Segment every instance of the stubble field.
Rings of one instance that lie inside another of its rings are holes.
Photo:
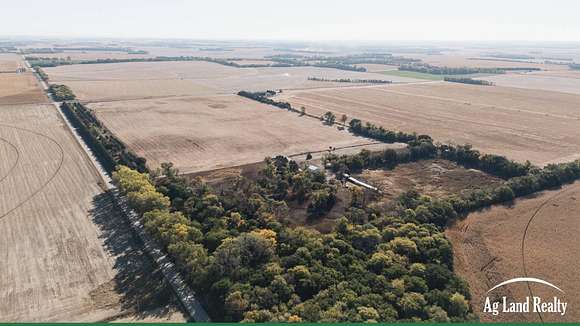
[[[534,196],[518,199],[512,206],[496,206],[482,212],[473,213],[447,230],[446,235],[454,245],[455,269],[462,278],[469,282],[472,296],[472,308],[479,314],[482,321],[571,322],[580,319],[579,299],[580,285],[578,281],[578,271],[580,267],[578,256],[580,225],[578,218],[580,214],[580,183],[576,182],[561,189],[543,192]],[[488,290],[493,286],[508,279],[525,276],[539,278],[555,285],[565,292],[561,293],[545,285],[529,283],[529,287],[524,283],[509,285],[497,290],[496,296],[506,296],[511,300],[525,300],[526,296],[538,296],[545,300],[551,300],[555,295],[569,304],[565,316],[550,313],[508,314],[501,314],[497,317],[487,313],[482,313],[484,301]]]
[[[295,107],[305,106],[308,113],[321,114],[327,111],[331,111],[338,115],[345,114],[349,117],[372,122],[389,129],[429,134],[439,142],[467,143],[484,152],[506,155],[508,158],[521,161],[529,160],[538,165],[561,161],[568,161],[580,157],[580,95],[502,87],[489,87],[439,82],[431,82],[411,85],[395,85],[328,90],[287,91],[277,97],[281,100],[288,101]]]
[[[576,70],[565,70],[561,71],[546,71],[526,73],[512,73],[481,78],[493,82],[499,86],[514,87],[519,88],[543,90],[567,93],[580,94],[580,71]]]
[[[170,294],[146,256],[139,249],[122,217],[118,215],[109,196],[104,193],[99,185],[100,179],[60,119],[54,107],[49,105],[32,105],[10,106],[1,105],[0,110],[0,209],[0,246],[2,253],[0,268],[0,320],[5,321],[88,321],[111,320],[119,316],[131,316],[137,319],[163,320],[177,314]]]
[[[46,97],[38,86],[38,82],[31,72],[24,73],[0,73],[0,105],[5,105],[10,104],[14,105],[21,104],[48,103]]]
[[[346,131],[340,131],[335,127],[324,126],[320,121],[295,114],[234,95],[208,97],[189,97],[153,100],[122,101],[107,103],[95,103],[89,105],[108,128],[138,154],[147,158],[149,166],[154,168],[163,162],[172,162],[183,172],[196,172],[262,161],[267,156],[274,156],[280,154],[288,155],[310,151],[326,151],[330,146],[341,147],[373,143],[368,139],[354,136]]]
[[[130,63],[63,66],[45,69],[52,83],[63,83],[70,86],[80,100],[92,102],[176,96],[206,96],[218,94],[233,94],[241,90],[260,91],[268,89],[303,89],[333,87],[348,87],[354,85],[347,83],[309,81],[308,77],[332,79],[348,78],[355,79],[386,79],[401,82],[412,82],[417,80],[410,78],[391,76],[387,78],[381,74],[355,72],[326,68],[304,67],[276,68],[236,68],[208,62],[155,62],[153,63]]]
[[[24,66],[20,56],[16,54],[10,53],[0,53],[0,73],[7,72],[14,72],[19,68]]]

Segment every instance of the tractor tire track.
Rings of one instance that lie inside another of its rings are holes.
[[[40,133],[27,129],[10,125],[0,123],[0,127],[10,128],[30,133],[47,139],[58,147],[59,151],[59,162],[57,168],[49,178],[38,188],[25,198],[19,203],[15,206],[6,212],[0,215],[0,220],[7,216],[16,210],[21,207],[33,198],[45,188],[49,184],[53,181],[60,172],[63,166],[64,160],[64,150],[58,141],[51,137],[44,134]]]
[[[16,167],[18,165],[20,158],[20,152],[16,146],[5,138],[0,137],[0,141],[2,141],[6,143],[15,151],[16,155],[16,159],[13,164],[8,170],[6,174],[2,177],[0,179],[0,183],[2,183],[12,172]]]
[[[522,264],[524,275],[524,277],[528,277],[525,256],[525,242],[528,231],[529,228],[535,218],[545,206],[553,200],[569,191],[574,188],[568,188],[568,189],[560,191],[548,198],[539,205],[533,213],[529,219],[525,227],[522,238],[521,243],[521,250]],[[529,282],[526,282],[527,286],[530,296],[534,296]],[[538,315],[541,321],[544,322],[541,314],[538,310]]]

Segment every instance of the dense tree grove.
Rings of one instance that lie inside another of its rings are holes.
[[[353,206],[337,224],[335,230],[327,234],[302,228],[289,228],[283,223],[289,217],[286,200],[311,200],[313,209],[325,210],[328,203],[328,195],[334,186],[325,179],[324,175],[300,170],[297,164],[282,157],[266,160],[266,165],[257,182],[241,178],[230,188],[218,194],[198,180],[189,181],[178,174],[171,164],[163,164],[156,188],[148,176],[122,166],[114,174],[114,179],[128,199],[130,206],[142,215],[145,227],[165,247],[195,290],[200,294],[213,319],[217,321],[246,321],[257,322],[272,321],[295,322],[394,321],[401,320],[462,321],[473,318],[468,305],[469,293],[466,284],[453,274],[451,246],[440,229],[433,225],[410,220],[405,216],[388,216],[381,212]]]
[[[48,90],[51,95],[55,101],[70,101],[76,99],[76,97],[72,91],[68,86],[64,85],[61,85],[54,84],[50,85]]]
[[[470,78],[449,77],[444,77],[444,81],[450,82],[461,83],[478,85],[489,86],[493,86],[494,84],[495,83],[483,80]]]

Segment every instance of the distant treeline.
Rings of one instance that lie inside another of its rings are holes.
[[[61,108],[67,118],[76,129],[108,173],[112,173],[117,165],[124,165],[141,172],[147,171],[145,159],[128,150],[125,145],[110,132],[95,116],[90,110],[80,103],[76,102],[65,102],[61,104]]]
[[[489,86],[493,86],[494,84],[495,83],[483,80],[469,78],[451,77],[444,77],[444,81],[450,82],[461,83],[479,85]]]
[[[574,63],[573,64],[569,64],[569,66],[571,69],[578,70],[580,69],[580,64]]]
[[[63,65],[86,64],[98,64],[119,63],[142,62],[154,62],[177,61],[210,61],[203,58],[182,56],[178,57],[170,57],[160,56],[152,58],[125,58],[119,59],[113,58],[89,60],[72,60],[60,58],[39,57],[31,56],[27,56],[26,58],[30,63],[32,67],[54,67]],[[216,62],[220,59],[213,61]]]
[[[505,72],[502,69],[498,68],[484,68],[462,67],[442,67],[434,66],[427,64],[411,64],[409,65],[401,65],[398,69],[402,71],[411,71],[430,74],[443,75],[450,75],[473,74],[480,73],[501,74]]]
[[[484,56],[488,57],[497,58],[516,59],[520,59],[525,60],[536,59],[534,58],[536,57],[522,54],[511,54],[497,53],[493,53],[491,54],[487,54]]]
[[[277,67],[288,67],[307,66],[327,68],[332,68],[342,70],[363,72],[367,70],[363,67],[360,67],[333,62],[309,63],[291,59],[278,59],[274,58],[270,59],[276,63],[252,64],[240,64],[232,60],[208,57],[182,56],[171,57],[165,56],[159,56],[152,58],[120,58],[122,59],[113,58],[89,60],[72,60],[61,58],[40,57],[34,56],[25,57],[30,63],[32,67],[54,67],[63,65],[86,64],[128,63],[137,62],[155,62],[178,61],[205,61],[238,68],[254,68]]]
[[[318,77],[308,77],[308,80],[313,81],[328,82],[349,83],[358,83],[379,84],[389,84],[393,82],[388,80],[372,79],[352,79],[348,78],[334,79],[330,79]]]
[[[21,53],[36,53],[40,54],[53,53],[60,53],[68,51],[96,52],[124,52],[130,54],[147,54],[147,51],[141,50],[136,50],[128,48],[118,47],[54,47],[50,48],[31,48],[21,49]]]
[[[335,64],[333,65],[352,67],[358,64],[373,64],[396,65],[408,64],[417,62],[421,59],[408,58],[400,56],[394,56],[389,53],[363,53],[344,56],[329,56],[311,55],[311,56],[292,54],[285,54],[275,55],[267,57],[271,60],[281,62],[291,63],[297,65],[310,65],[314,66]],[[346,71],[350,69],[342,69]]]
[[[474,74],[478,73],[495,74],[502,74],[508,71],[537,71],[541,70],[540,68],[530,67],[510,67],[492,68],[470,67],[440,67],[422,63],[418,64],[403,65],[399,67],[399,70],[406,71],[411,71],[439,75],[451,75]]]

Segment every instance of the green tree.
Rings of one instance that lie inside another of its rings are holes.
[[[323,116],[323,120],[326,124],[331,125],[333,125],[336,119],[336,117],[333,112],[327,111]]]

